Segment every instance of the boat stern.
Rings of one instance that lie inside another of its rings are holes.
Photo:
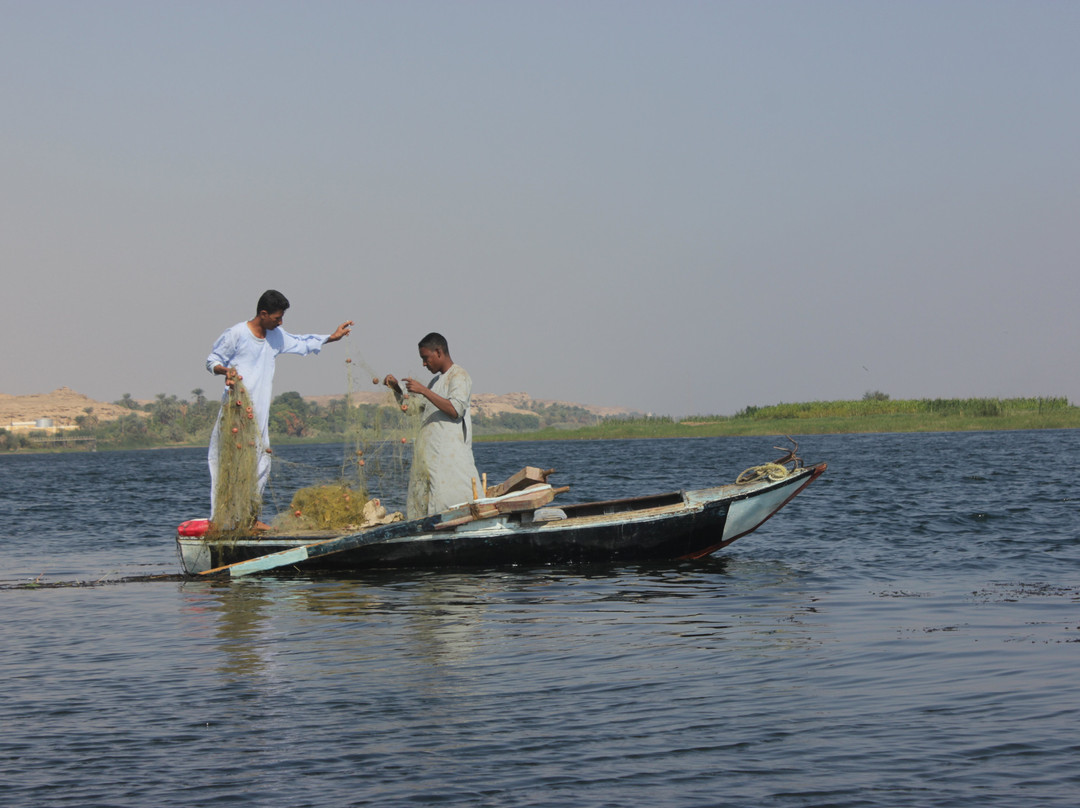
[[[176,541],[177,545],[177,552],[181,566],[186,574],[194,575],[213,568],[211,549],[208,543],[200,538],[187,536],[178,533]]]

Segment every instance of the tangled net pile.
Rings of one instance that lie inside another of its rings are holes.
[[[276,531],[287,533],[314,530],[328,531],[357,530],[376,525],[399,521],[403,518],[401,513],[388,513],[378,498],[368,499],[366,493],[343,481],[302,488],[292,497],[289,512],[281,513],[274,519],[273,526]]]

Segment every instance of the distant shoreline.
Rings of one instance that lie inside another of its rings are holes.
[[[850,434],[892,434],[966,432],[984,431],[995,432],[1025,431],[1080,428],[1080,413],[1066,417],[1021,417],[998,419],[962,417],[944,417],[937,419],[900,416],[891,421],[867,418],[805,419],[795,418],[742,422],[736,419],[720,422],[686,422],[650,423],[634,422],[621,426],[616,422],[570,430],[545,430],[529,433],[477,436],[476,442],[560,440],[676,438]]]
[[[1080,428],[1080,409],[1062,398],[891,400],[884,396],[852,401],[827,401],[748,407],[733,416],[700,415],[679,419],[636,415],[599,418],[580,408],[537,406],[530,413],[532,424],[518,415],[474,416],[476,442],[583,440],[846,434],[888,434],[979,431],[1020,431]],[[69,439],[45,432],[16,435],[0,428],[0,454],[198,447],[207,445],[209,432],[218,415],[219,403],[204,398],[191,405],[162,396],[144,412],[130,412],[118,421],[91,420],[89,406],[77,429],[64,433]],[[368,405],[369,421],[363,422],[359,408],[355,419],[328,421],[329,406],[318,412],[304,412],[298,393],[287,393],[275,399],[274,407],[283,407],[294,423],[300,422],[309,433],[271,434],[274,445],[335,444],[357,439],[375,442],[403,433],[394,431],[393,422],[372,415],[379,408]],[[541,421],[538,413],[556,413],[541,429],[529,428]]]
[[[1080,417],[1068,419],[1010,419],[1005,422],[992,423],[985,419],[944,418],[931,422],[923,420],[916,423],[906,423],[900,420],[885,426],[879,423],[857,423],[858,419],[839,419],[825,423],[818,419],[793,419],[771,420],[748,424],[681,422],[646,424],[639,423],[571,429],[551,429],[531,432],[479,435],[474,439],[476,443],[606,440],[682,439],[724,437],[771,437],[829,435],[894,434],[1039,431],[1080,428]],[[80,446],[23,447],[0,454],[37,454],[106,451],[136,451],[193,448],[204,448],[206,443],[188,442],[137,447],[104,445],[92,448]],[[273,446],[334,445],[348,440],[343,436],[317,436],[310,438],[296,438],[283,435],[272,435]]]

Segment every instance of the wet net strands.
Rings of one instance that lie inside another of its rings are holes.
[[[263,451],[261,434],[256,422],[250,398],[242,381],[238,379],[230,388],[219,415],[218,466],[214,501],[215,505],[211,520],[217,534],[249,530],[259,518],[262,504],[257,485],[257,467],[259,454]]]
[[[340,466],[317,468],[275,456],[274,467],[266,492],[274,515],[266,517],[274,534],[348,530],[403,518],[399,512],[388,513],[379,498],[385,492],[405,492],[412,476],[425,474],[426,462],[417,440],[420,432],[422,401],[406,393],[399,403],[391,389],[382,386],[382,379],[363,359],[354,355],[346,358],[345,429]],[[215,537],[249,534],[264,507],[257,490],[257,459],[264,450],[246,391],[238,381],[222,408],[219,465],[213,522]],[[382,387],[378,404],[360,403],[355,391],[369,383]],[[283,477],[308,481],[294,492],[278,492],[278,483]]]

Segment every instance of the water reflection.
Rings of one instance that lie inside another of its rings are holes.
[[[227,681],[245,678],[266,668],[273,643],[266,641],[267,614],[273,602],[261,585],[249,586],[249,582],[226,582],[197,580],[183,583],[181,587],[181,610],[187,621],[185,635],[203,638],[209,637],[215,640],[221,652],[221,664],[218,672]]]
[[[377,572],[348,577],[270,577],[231,582],[187,582],[182,587],[188,631],[213,639],[220,656],[219,674],[227,679],[274,678],[282,665],[290,666],[289,678],[314,679],[328,672],[353,676],[383,676],[389,659],[409,669],[429,686],[443,673],[474,666],[558,661],[576,653],[597,653],[629,643],[676,655],[706,651],[755,657],[822,645],[830,638],[829,616],[812,588],[801,586],[807,574],[782,563],[720,560],[669,566],[601,567],[475,572]]]

